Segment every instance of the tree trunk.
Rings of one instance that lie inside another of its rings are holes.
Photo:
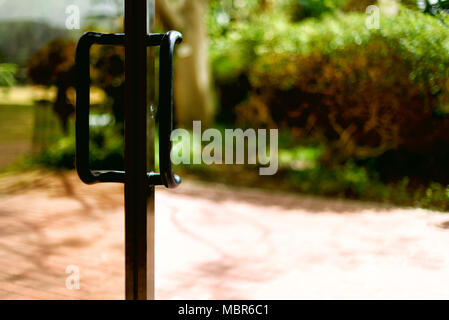
[[[175,106],[176,110],[175,115],[179,125],[190,127],[193,120],[201,120],[204,127],[212,124],[214,119],[215,109],[212,93],[211,82],[211,78],[208,53],[208,42],[207,29],[205,23],[205,19],[207,12],[207,2],[202,0],[185,0],[178,10],[165,0],[159,0],[159,15],[162,22],[168,29],[177,29],[183,33],[183,43],[178,47],[175,71]]]

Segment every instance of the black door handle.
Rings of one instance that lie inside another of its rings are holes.
[[[173,128],[173,82],[174,48],[176,44],[182,42],[182,34],[176,31],[172,31],[165,34],[162,40],[160,50],[159,81],[159,107],[158,111],[159,125],[159,162],[161,179],[163,185],[168,188],[176,188],[181,182],[180,176],[174,175],[172,168],[171,157],[172,146],[171,135]]]
[[[90,170],[89,161],[89,136],[90,84],[90,49],[93,44],[110,45],[124,45],[125,39],[125,34],[106,34],[91,32],[87,32],[80,38],[76,49],[75,66],[77,78],[76,84],[76,170],[81,180],[88,184],[104,182],[124,182],[126,172],[120,171]],[[159,107],[158,111],[159,127],[159,160],[161,173],[148,172],[148,185],[163,185],[169,188],[175,188],[181,181],[180,177],[173,173],[170,155],[172,147],[170,137],[173,126],[173,65],[175,44],[182,42],[182,35],[176,31],[171,31],[164,34],[147,34],[147,46],[161,46],[160,53],[160,62]]]

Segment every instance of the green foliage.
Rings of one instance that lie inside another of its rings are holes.
[[[426,13],[436,17],[447,27],[449,28],[449,0],[438,0],[434,1],[424,0],[420,2],[420,6],[424,13]]]
[[[108,126],[101,128],[91,128],[90,143],[90,165],[92,169],[119,170],[123,170],[123,139],[120,133],[113,127]],[[75,133],[72,129],[70,135],[61,138],[53,145],[46,150],[32,158],[30,162],[50,168],[56,168],[73,169],[75,162]]]
[[[428,185],[412,186],[408,177],[405,177],[398,182],[386,183],[380,181],[376,174],[363,167],[356,166],[352,162],[332,169],[322,167],[318,167],[301,171],[295,171],[287,173],[287,182],[290,188],[305,193],[326,196],[357,199],[387,203],[404,206],[411,206],[446,211],[449,209],[449,186],[437,183],[432,183]]]
[[[397,16],[382,15],[379,30],[366,28],[366,7],[375,1],[308,1],[292,0],[269,12],[260,12],[241,19],[229,19],[226,24],[211,28],[211,59],[223,115],[234,112],[239,125],[257,127],[268,126],[281,128],[280,133],[290,132],[280,139],[279,159],[280,173],[273,184],[302,192],[328,196],[345,197],[444,210],[449,208],[449,193],[442,173],[446,172],[449,144],[449,29],[437,19],[419,11],[414,1],[406,1],[407,8],[401,6]],[[378,159],[388,152],[389,157],[382,158],[382,167],[393,166],[389,159],[395,159],[395,166],[401,167],[405,173],[392,178],[379,169]],[[418,166],[428,172],[429,165],[434,168],[432,176],[418,176]],[[320,142],[319,147],[298,145],[298,141]],[[215,178],[219,173],[205,166],[204,171],[210,171]],[[429,182],[434,178],[441,178],[441,183]],[[299,11],[291,10],[296,5]],[[303,11],[309,5],[310,11]]]
[[[287,7],[290,12],[294,21],[298,21],[306,18],[313,17],[319,17],[324,14],[335,11],[343,7],[349,1],[345,0],[289,0]]]
[[[299,169],[306,168],[315,167],[318,163],[323,153],[323,149],[320,145],[319,147],[313,146],[301,146],[303,145],[290,148],[280,148],[278,156],[279,162],[279,166],[282,167],[301,168]]]
[[[449,102],[449,29],[442,25],[437,19],[419,12],[402,8],[396,17],[382,16],[380,30],[366,28],[366,14],[353,13],[328,15],[319,20],[310,19],[294,24],[283,18],[283,14],[261,15],[258,23],[236,23],[225,37],[214,40],[212,57],[217,83],[231,82],[238,75],[244,74],[248,77],[251,87],[250,98],[236,108],[238,117],[242,123],[283,127],[295,130],[300,135],[312,135],[329,143],[334,159],[362,158],[379,156],[386,151],[402,149],[415,152],[426,153],[444,145],[449,149],[449,121],[444,111]]]
[[[36,156],[31,160],[34,164],[40,165],[51,168],[73,169],[75,161],[75,145],[73,136],[68,136],[58,140],[58,141],[49,148]]]
[[[302,192],[330,196],[350,197],[357,198],[361,198],[368,188],[372,188],[374,179],[370,176],[366,169],[362,167],[358,167],[351,163],[349,163],[340,167],[332,169],[328,169],[321,167],[298,171],[291,172],[288,177],[288,182],[290,183],[291,187]]]
[[[17,66],[13,64],[0,64],[0,87],[10,87],[16,84],[15,74],[17,70]]]
[[[366,15],[352,14],[336,16],[329,16],[320,21],[312,20],[299,24],[293,25],[277,20],[270,23],[273,28],[271,32],[263,33],[264,37],[259,41],[254,51],[260,53],[252,71],[252,75],[254,84],[260,86],[267,72],[275,72],[274,77],[270,77],[270,84],[280,82],[280,87],[291,88],[297,79],[293,78],[302,76],[294,72],[302,71],[293,66],[298,58],[306,56],[322,55],[333,61],[342,59],[346,53],[351,53],[356,50],[368,60],[382,58],[387,59],[389,53],[397,53],[399,58],[410,65],[410,73],[404,76],[409,76],[418,84],[424,86],[426,81],[434,85],[433,91],[441,90],[444,85],[440,80],[446,80],[449,54],[449,32],[436,20],[414,11],[402,10],[398,16],[390,18],[384,17],[379,30],[371,30],[365,27]],[[373,46],[378,46],[378,57],[372,52],[365,52]],[[253,40],[254,36],[248,35],[249,40]],[[370,67],[369,61],[363,67]],[[385,65],[390,62],[384,60]],[[356,55],[350,58],[358,58]]]
[[[215,80],[220,92],[226,85],[231,93],[238,92],[236,113],[240,122],[248,125],[281,127],[279,158],[280,174],[267,180],[256,177],[257,186],[266,181],[273,187],[327,196],[361,199],[445,210],[449,209],[449,190],[444,183],[420,183],[412,174],[387,183],[374,167],[357,159],[377,157],[387,150],[416,152],[433,157],[440,151],[447,160],[449,145],[449,96],[449,44],[448,29],[432,16],[401,8],[398,16],[392,17],[382,14],[380,30],[366,28],[365,1],[292,0],[265,11],[259,0],[241,1],[238,7],[227,7],[219,0],[210,2],[209,29],[211,37],[211,58]],[[108,127],[93,130],[91,138],[91,167],[99,169],[121,169],[123,147],[121,134]],[[52,167],[74,168],[74,133],[34,159],[37,163]],[[111,70],[111,66],[121,67],[114,51],[105,55],[110,58],[97,65],[93,56],[98,82],[113,84],[122,80],[105,73],[108,78],[101,78],[101,70]],[[227,169],[215,170],[210,166],[191,166],[186,170],[204,170],[217,182]],[[230,183],[245,183],[232,172]],[[297,143],[305,138],[313,142],[304,146]],[[228,97],[221,91],[221,101]],[[407,166],[410,158],[400,164]],[[364,13],[345,13],[359,10]]]

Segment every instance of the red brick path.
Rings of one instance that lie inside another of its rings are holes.
[[[156,198],[157,207],[156,294],[158,299],[242,299],[361,298],[449,298],[449,215],[415,209],[401,209],[365,203],[342,201],[197,184],[187,182],[175,191],[158,190]],[[124,265],[122,188],[119,184],[86,186],[78,181],[74,173],[57,175],[44,174],[0,178],[0,299],[122,299],[124,288]],[[66,289],[66,268],[70,265],[79,266],[81,290]]]

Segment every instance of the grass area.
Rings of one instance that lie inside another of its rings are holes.
[[[34,107],[31,105],[0,105],[0,169],[3,169],[10,164],[31,150],[32,145],[33,123],[33,119]]]
[[[44,89],[36,87],[20,87],[0,88],[0,171],[4,169],[30,151],[32,147],[34,112],[34,100],[46,98],[50,94]]]
[[[9,143],[22,140],[26,140],[30,138],[32,131],[33,117],[34,107],[29,105],[24,106],[18,105],[0,105],[0,144]]]

